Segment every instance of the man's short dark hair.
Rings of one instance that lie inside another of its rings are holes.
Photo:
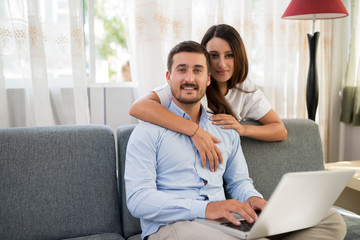
[[[173,58],[175,54],[183,52],[191,52],[204,54],[206,61],[208,73],[210,73],[210,57],[207,51],[203,46],[198,43],[194,41],[185,41],[181,42],[174,47],[172,49],[169,53],[168,55],[167,64],[168,71],[171,72],[171,68],[173,63]]]

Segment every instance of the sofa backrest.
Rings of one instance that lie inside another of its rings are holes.
[[[262,193],[265,199],[269,198],[283,174],[289,172],[300,171],[323,170],[324,166],[322,147],[318,126],[315,122],[305,119],[285,119],[283,120],[288,132],[288,136],[286,141],[280,142],[267,142],[255,140],[245,137],[241,137],[241,144],[248,165],[250,176],[254,181],[255,188]],[[119,175],[121,187],[120,193],[121,197],[122,213],[122,220],[124,232],[124,236],[127,237],[141,233],[141,229],[139,219],[132,217],[126,206],[125,192],[124,187],[124,170],[127,142],[133,130],[136,125],[126,125],[118,128],[117,132],[118,144]],[[256,122],[248,121],[243,124],[259,125]]]
[[[127,207],[126,204],[125,182],[124,179],[125,163],[127,144],[130,136],[132,132],[136,125],[135,123],[130,125],[125,125],[118,127],[117,132],[118,157],[119,181],[119,187],[121,206],[121,218],[123,233],[123,235],[126,239],[131,236],[141,233],[141,228],[139,219],[132,216]]]
[[[121,227],[117,189],[115,140],[112,129],[106,126],[88,125],[86,126],[61,126],[0,129],[0,235],[2,239],[60,239],[104,233],[121,233]]]
[[[283,119],[284,124],[288,132],[287,141],[277,142],[265,142],[245,137],[241,137],[241,143],[243,151],[249,170],[250,176],[253,180],[256,188],[259,192],[263,194],[264,198],[268,199],[280,180],[281,176],[288,172],[324,170],[324,163],[321,140],[318,126],[314,121],[306,119]],[[248,122],[245,124],[258,124],[254,122]]]

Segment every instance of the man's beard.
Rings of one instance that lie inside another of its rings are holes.
[[[195,97],[191,99],[183,98],[180,96],[176,96],[172,90],[172,94],[177,101],[181,103],[188,104],[194,104],[198,102],[202,99],[203,96],[199,97]],[[191,87],[195,89],[195,90],[199,90],[198,85],[189,83],[185,83],[180,86],[180,90],[185,88],[187,87]]]

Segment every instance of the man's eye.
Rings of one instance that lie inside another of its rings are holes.
[[[185,72],[187,70],[184,68],[179,68],[178,71],[181,72]]]
[[[194,71],[197,73],[201,73],[202,71],[202,69],[195,69]]]

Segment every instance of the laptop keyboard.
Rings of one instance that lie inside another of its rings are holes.
[[[250,223],[245,220],[240,220],[241,225],[236,225],[230,222],[223,223],[221,224],[238,230],[240,230],[246,232],[250,231],[251,227],[252,229],[253,223]]]

